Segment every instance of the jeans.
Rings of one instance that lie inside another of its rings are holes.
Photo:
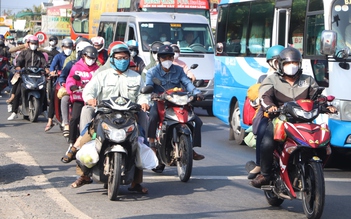
[[[261,171],[262,175],[266,176],[270,176],[272,171],[273,155],[274,150],[275,150],[278,145],[278,144],[273,138],[273,122],[269,121],[262,140],[260,147],[261,149],[260,153],[261,157]]]
[[[256,137],[256,165],[259,166],[260,166],[261,160],[260,158],[261,144],[263,138],[269,121],[267,117],[262,117],[262,118],[258,126]]]

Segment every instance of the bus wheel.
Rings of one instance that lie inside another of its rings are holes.
[[[245,131],[241,126],[240,123],[240,110],[238,104],[239,103],[236,103],[233,110],[230,123],[230,128],[229,139],[231,140],[235,140],[236,143],[239,144],[239,145],[244,143]]]

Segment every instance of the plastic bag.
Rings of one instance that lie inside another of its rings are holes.
[[[281,142],[285,141],[285,140],[287,136],[287,133],[286,135],[284,124],[286,122],[281,120],[277,117],[273,119],[274,131],[274,139],[275,141],[279,141]]]
[[[144,138],[140,136],[138,138],[138,144],[135,162],[136,166],[137,167],[141,169],[152,169],[157,167],[158,165],[158,159],[156,155],[152,149],[143,143]]]
[[[65,87],[60,87],[60,88],[57,93],[57,97],[60,99],[62,99],[63,96],[68,95],[67,91]]]
[[[76,155],[76,159],[80,161],[82,164],[88,168],[92,168],[99,160],[99,155],[96,149],[95,144],[95,140],[91,140],[83,145]]]

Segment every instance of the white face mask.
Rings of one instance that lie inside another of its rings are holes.
[[[160,37],[160,41],[163,41],[161,42],[166,41],[166,37]]]
[[[137,53],[134,51],[132,51],[131,54],[132,57],[135,57]]]
[[[299,66],[291,63],[289,64],[285,64],[283,68],[284,74],[291,76],[294,76],[297,72],[299,70]]]
[[[179,53],[175,53],[174,56],[175,60],[176,59],[178,58],[180,54]]]
[[[95,63],[96,59],[91,59],[86,57],[85,59],[85,63],[89,66],[93,65]]]
[[[49,41],[49,45],[53,46],[56,45],[56,41],[54,39],[53,41]]]
[[[72,53],[72,50],[70,49],[65,49],[64,52],[65,55],[68,56]]]
[[[173,62],[169,60],[165,60],[167,61],[163,61],[161,64],[163,65],[161,66],[167,69],[169,69],[173,63]]]
[[[37,45],[30,44],[30,49],[32,50],[36,50],[37,49]]]

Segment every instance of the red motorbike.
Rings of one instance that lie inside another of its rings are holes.
[[[163,93],[159,95],[157,94],[152,96],[152,98],[155,102],[157,104],[159,117],[159,124],[156,133],[156,145],[160,161],[167,166],[177,166],[178,176],[182,182],[187,182],[191,175],[193,163],[193,140],[194,122],[195,114],[190,103],[197,99],[192,93],[185,92],[182,88],[175,88],[173,89],[167,90]],[[161,82],[155,77],[152,82],[161,86]]]
[[[317,124],[313,123],[320,113],[331,113],[327,108],[327,103],[332,101],[335,98],[331,96],[323,97],[320,95],[323,89],[318,89],[314,98],[287,102],[274,114],[279,116],[273,119],[274,129],[274,139],[281,143],[274,152],[273,167],[273,173],[270,185],[265,185],[261,187],[265,194],[268,203],[273,206],[279,206],[283,203],[284,199],[302,199],[304,212],[307,218],[320,218],[323,212],[325,197],[325,184],[323,171],[323,167],[331,153],[330,140],[331,135],[327,123]]]
[[[8,77],[9,61],[7,57],[1,56],[0,57],[0,92],[4,89],[5,89],[8,84]]]

